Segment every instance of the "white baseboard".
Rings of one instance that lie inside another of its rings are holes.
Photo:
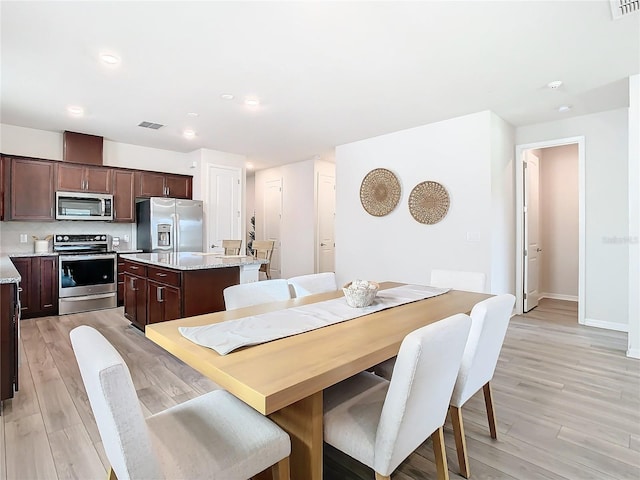
[[[542,298],[546,298],[560,300],[571,301],[578,302],[578,296],[568,295],[549,293],[541,293],[539,298],[542,299]]]
[[[611,330],[624,332],[628,332],[628,325],[626,325],[614,322],[599,320],[595,319],[585,318],[584,325],[593,327],[606,329]]]
[[[640,359],[640,349],[628,349],[626,353],[627,357],[638,359]]]

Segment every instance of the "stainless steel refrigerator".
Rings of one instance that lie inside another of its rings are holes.
[[[196,200],[188,200],[158,197],[153,197],[148,199],[140,200],[136,203],[137,225],[137,248],[147,252],[203,252],[203,202]]]

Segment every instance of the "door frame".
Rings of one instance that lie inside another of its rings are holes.
[[[586,191],[585,182],[585,136],[576,136],[533,143],[516,145],[515,154],[516,228],[516,260],[516,303],[515,308],[517,314],[523,314],[524,262],[524,180],[523,155],[525,150],[538,149],[574,144],[578,144],[578,180],[579,200],[578,213],[579,217],[578,262],[578,324],[585,324],[585,287],[586,283],[585,256],[585,195]]]

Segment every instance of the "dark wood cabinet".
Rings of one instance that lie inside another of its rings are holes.
[[[147,292],[146,267],[135,263],[124,260],[123,264],[124,276],[124,314],[127,319],[140,329],[144,330],[145,325],[147,324],[146,301]]]
[[[5,220],[54,221],[54,181],[57,162],[20,158],[6,158],[5,183],[8,183],[8,191],[5,189]]]
[[[56,189],[63,191],[76,191],[96,193],[112,193],[112,184],[111,177],[114,169],[96,166],[88,166],[77,164],[61,162],[58,166],[57,171]]]
[[[147,324],[155,323],[165,321],[181,318],[181,296],[180,289],[176,287],[148,280],[147,285]]]
[[[12,262],[20,274],[21,278],[19,293],[22,318],[31,318],[58,314],[58,256],[35,256],[33,257],[22,257],[12,258]]]
[[[0,402],[13,397],[14,391],[18,391],[18,323],[19,314],[18,307],[18,285],[15,283],[7,283],[5,284],[0,284]]]
[[[135,171],[114,169],[112,173],[112,179],[113,185],[112,189],[114,196],[114,222],[126,222],[131,223],[135,222]]]
[[[239,267],[233,267],[191,270],[182,270],[152,266],[136,261],[124,260],[124,305],[125,317],[140,329],[149,324],[224,310],[223,289],[229,286],[238,284],[240,278]],[[140,291],[145,288],[144,296]]]
[[[5,185],[5,157],[0,155],[0,221],[4,220],[4,207]]]
[[[138,186],[137,191],[137,196],[144,197],[166,197],[188,199],[192,199],[192,177],[187,175],[169,174],[154,172],[141,171],[137,173],[137,182]]]

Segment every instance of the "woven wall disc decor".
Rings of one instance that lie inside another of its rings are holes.
[[[397,205],[400,199],[401,190],[399,181],[395,175],[389,170],[383,168],[379,168],[371,171],[365,176],[362,182],[360,190],[360,197],[363,208],[370,214],[374,216],[384,216],[391,212]]]
[[[415,186],[411,192],[409,198],[409,210],[416,221],[425,224],[434,224],[440,222],[446,215],[448,211],[450,203],[449,195],[445,187],[439,183],[431,181],[425,181]]]

